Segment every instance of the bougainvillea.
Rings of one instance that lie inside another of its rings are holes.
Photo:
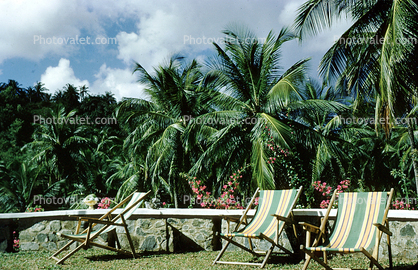
[[[331,186],[327,185],[327,183],[325,182],[321,183],[321,181],[317,181],[312,184],[315,190],[319,191],[320,192],[322,196],[326,197],[326,199],[322,200],[320,204],[320,208],[326,208],[329,206],[331,194],[333,193],[333,190]],[[350,180],[346,179],[348,180],[343,180],[338,184],[336,189],[337,191],[337,197],[338,199],[339,194],[343,192],[349,188],[350,184]],[[335,208],[338,204],[337,200],[336,200],[333,206]]]
[[[20,247],[20,240],[18,238],[16,231],[13,231],[13,247],[14,251],[19,251]]]
[[[44,207],[43,209],[40,205],[36,205],[35,207],[28,207],[25,212],[42,212],[44,211]]]
[[[102,198],[98,204],[97,210],[98,209],[108,209],[110,207],[111,203],[111,199],[107,197],[103,198]]]
[[[185,176],[187,180],[191,187],[193,194],[193,200],[190,200],[204,208],[227,209],[243,209],[244,205],[240,202],[239,191],[239,182],[244,172],[250,165],[246,165],[231,175],[229,177],[221,187],[221,196],[215,199],[211,196],[211,192],[207,191],[207,186],[200,180],[195,177]]]

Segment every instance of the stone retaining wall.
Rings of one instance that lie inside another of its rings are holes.
[[[145,251],[160,252],[195,251],[204,250],[219,250],[225,242],[220,240],[219,233],[227,232],[227,223],[218,216],[210,215],[204,217],[203,213],[197,216],[191,213],[190,217],[184,216],[178,218],[174,217],[166,217],[160,214],[161,217],[148,217],[134,216],[126,222],[137,252]],[[48,250],[52,252],[63,246],[67,241],[53,233],[58,232],[69,234],[75,233],[76,222],[67,217],[40,217],[41,213],[35,218],[24,218],[12,220],[0,218],[0,251],[6,251],[12,240],[7,232],[15,230],[19,233],[21,250]],[[393,234],[391,238],[393,259],[412,258],[418,259],[418,219],[405,220],[390,220],[390,229]],[[300,243],[305,244],[304,233],[298,225],[297,230],[300,242],[299,244],[295,239],[292,228],[288,228],[279,240],[281,245],[290,250],[299,250]],[[124,227],[117,228],[117,234],[123,248],[130,250]],[[295,216],[297,221],[307,221],[314,224],[319,224],[319,217],[305,216],[299,214]],[[380,248],[380,257],[387,257],[386,235],[384,235]],[[266,249],[271,245],[265,241],[253,241],[254,246],[262,251]],[[98,241],[108,242],[107,235],[102,235]],[[241,243],[248,246],[248,241],[241,238]],[[229,249],[236,249],[234,245],[230,245]],[[231,227],[235,226],[231,222]]]
[[[128,220],[127,222],[129,231],[134,245],[138,251],[155,251],[153,252],[166,251],[170,252],[179,251],[214,250],[216,244],[213,237],[215,229],[213,219],[186,219],[170,218],[166,219],[144,218],[146,219]],[[56,235],[56,232],[67,234],[74,234],[78,222],[66,220],[44,220],[32,219],[32,220],[20,220],[16,229],[19,233],[20,245],[20,250],[24,251],[31,250],[29,251],[45,250],[54,251],[60,248],[66,244],[67,240]],[[129,244],[124,227],[116,228],[117,235],[123,249],[130,250]],[[107,243],[108,239],[108,234],[103,234],[98,238],[98,242]],[[0,244],[5,251],[7,244],[4,239]],[[87,224],[82,223],[82,227],[85,228]]]

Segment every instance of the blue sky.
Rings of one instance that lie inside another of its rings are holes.
[[[6,82],[10,79],[16,80],[24,87],[31,86],[41,80],[52,94],[69,82],[76,86],[87,85],[92,93],[96,94],[111,91],[118,100],[127,97],[144,98],[143,87],[137,81],[137,76],[132,73],[134,63],[138,62],[149,71],[175,53],[203,61],[209,54],[213,53],[213,45],[209,42],[223,37],[222,30],[232,23],[241,24],[249,28],[260,38],[265,38],[271,29],[277,34],[282,27],[292,25],[297,9],[304,1],[300,0],[224,1],[217,0],[203,1],[186,0],[166,1],[127,0],[117,1],[103,0],[99,1],[37,0],[2,0],[0,6],[0,82]],[[281,66],[287,68],[300,59],[312,57],[310,75],[315,76],[318,64],[321,57],[339,35],[348,28],[348,22],[343,22],[317,36],[308,39],[301,45],[296,41],[289,42],[283,46]]]

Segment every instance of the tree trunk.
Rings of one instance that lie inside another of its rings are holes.
[[[408,124],[408,133],[410,141],[412,157],[412,161],[414,172],[416,188],[417,196],[418,194],[418,168],[417,155],[417,151],[415,143],[414,132],[413,127],[413,123],[410,123],[412,122],[408,120],[407,122]]]

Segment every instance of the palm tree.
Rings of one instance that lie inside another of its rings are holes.
[[[224,48],[214,43],[218,55],[208,62],[209,71],[204,79],[214,85],[217,90],[211,92],[208,103],[214,110],[198,117],[189,127],[189,132],[196,138],[205,138],[204,152],[190,171],[193,175],[206,170],[212,177],[216,177],[216,186],[220,189],[222,179],[246,164],[252,164],[252,171],[249,176],[251,180],[244,182],[248,190],[257,186],[266,189],[287,184],[275,181],[274,167],[268,160],[269,151],[266,146],[266,136],[284,149],[289,149],[293,144],[294,135],[289,124],[295,122],[286,115],[293,108],[298,111],[302,106],[306,109],[327,111],[342,107],[340,103],[314,99],[307,101],[303,100],[306,79],[305,69],[309,59],[301,60],[282,73],[279,68],[280,50],[283,43],[296,37],[285,28],[276,36],[270,31],[264,43],[260,43],[255,35],[247,29],[238,28],[224,31],[226,43]],[[215,168],[208,172],[206,168]]]
[[[154,68],[155,75],[149,74],[141,65],[137,63],[134,71],[140,75],[139,81],[146,86],[145,92],[149,95],[150,100],[138,99],[127,99],[122,102],[118,111],[122,117],[129,125],[131,131],[124,143],[124,147],[132,159],[144,152],[144,166],[146,179],[150,180],[155,193],[161,185],[169,194],[176,207],[178,206],[178,192],[188,187],[179,174],[189,171],[190,161],[183,145],[183,135],[188,123],[185,119],[189,117],[194,117],[205,111],[199,100],[202,90],[199,86],[202,76],[199,64],[194,60],[187,64],[183,62],[183,57],[174,56],[169,60],[168,64]],[[133,161],[133,165],[138,164]]]
[[[83,126],[78,127],[73,123],[76,112],[75,109],[66,114],[64,107],[59,106],[54,109],[49,109],[49,114],[44,116],[45,123],[43,122],[39,123],[38,128],[33,134],[34,140],[22,148],[29,148],[36,149],[37,153],[32,160],[36,160],[49,171],[49,186],[62,180],[66,180],[66,189],[73,183],[77,183],[81,180],[78,176],[83,164],[78,162],[82,157],[81,153],[84,147],[88,146],[88,140],[82,136]],[[47,122],[45,119],[49,119]]]
[[[38,175],[40,171],[39,167],[35,164],[29,161],[30,162],[14,162],[6,166],[2,161],[0,164],[0,196],[1,212],[24,212],[33,202],[34,191],[39,184],[40,186],[40,181]]]
[[[363,100],[375,102],[375,119],[384,119],[383,125],[386,137],[389,137],[390,130],[395,123],[395,118],[405,116],[412,107],[411,97],[417,93],[418,87],[416,76],[418,68],[416,64],[417,57],[416,55],[418,35],[418,4],[414,1],[387,1],[383,0],[371,1],[342,1],[313,0],[305,2],[300,8],[298,16],[295,22],[295,26],[302,40],[309,34],[316,34],[324,28],[331,26],[335,18],[339,17],[344,13],[353,19],[354,23],[334,44],[323,57],[320,66],[320,72],[327,81],[337,80],[337,87],[352,94],[355,98],[358,104],[364,104]],[[416,187],[418,193],[418,163],[414,161]],[[409,132],[411,145],[416,153],[414,133]],[[376,121],[377,125],[382,121]],[[376,133],[378,129],[376,125]]]
[[[88,91],[88,87],[85,85],[84,85],[79,88],[79,92],[80,102],[82,102],[85,98],[89,96]]]

